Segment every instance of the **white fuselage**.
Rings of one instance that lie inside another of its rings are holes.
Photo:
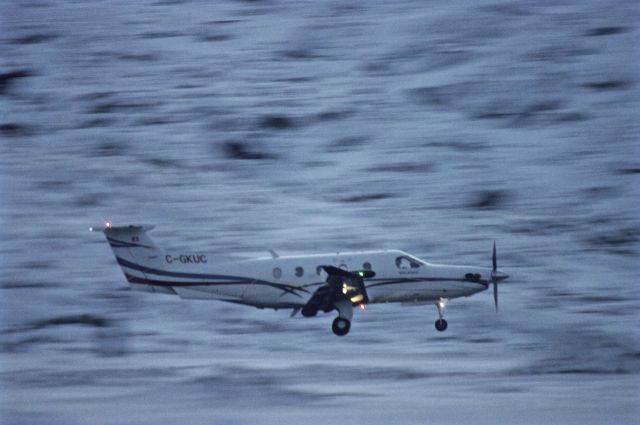
[[[477,267],[436,265],[427,263],[407,253],[397,250],[386,250],[312,255],[280,256],[230,262],[216,263],[215,258],[205,254],[193,253],[163,252],[147,258],[144,267],[118,259],[133,287],[146,291],[175,293],[183,298],[200,299],[215,299],[268,308],[296,308],[304,306],[317,288],[325,284],[327,276],[321,266],[329,265],[352,271],[369,269],[375,271],[375,277],[364,280],[370,303],[398,302],[413,303],[422,303],[473,295],[488,288],[492,269]]]
[[[398,302],[405,303],[435,303],[440,317],[435,324],[437,331],[445,331],[448,325],[443,315],[446,299],[469,296],[486,289],[493,283],[495,307],[498,307],[498,282],[507,278],[506,274],[498,270],[495,243],[493,248],[492,269],[477,267],[436,265],[427,263],[405,252],[397,250],[352,252],[313,255],[280,256],[271,250],[271,257],[236,261],[218,261],[208,254],[166,251],[157,246],[147,234],[154,226],[143,225],[114,226],[107,221],[102,229],[115,256],[131,287],[138,290],[178,295],[182,298],[218,300],[264,308],[292,308],[294,316],[299,310],[304,317],[314,317],[319,312],[337,311],[338,315],[332,322],[332,331],[339,336],[345,336],[350,330],[354,306],[370,303]]]

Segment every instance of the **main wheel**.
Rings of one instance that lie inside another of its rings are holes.
[[[442,332],[446,330],[448,326],[448,324],[446,320],[444,319],[438,319],[435,323],[435,327],[438,331]]]
[[[343,336],[347,334],[349,332],[350,328],[350,321],[346,319],[340,317],[336,317],[333,322],[332,327],[333,333],[339,336]]]

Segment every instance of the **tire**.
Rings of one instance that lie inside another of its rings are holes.
[[[446,320],[444,319],[438,319],[435,323],[435,328],[440,332],[442,332],[446,330],[448,326],[448,324]]]
[[[343,336],[347,334],[349,332],[350,328],[350,321],[346,319],[338,317],[336,317],[333,322],[332,327],[332,329],[335,335],[339,336]]]

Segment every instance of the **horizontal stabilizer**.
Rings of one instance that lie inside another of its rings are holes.
[[[156,227],[154,225],[144,224],[135,224],[120,226],[114,226],[111,221],[106,221],[99,225],[90,227],[89,230],[93,232],[111,232],[109,231],[118,232],[129,232],[134,233],[150,231]]]

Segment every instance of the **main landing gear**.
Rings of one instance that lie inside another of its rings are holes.
[[[350,321],[346,319],[340,317],[336,317],[333,322],[332,327],[333,333],[339,336],[343,336],[347,334],[349,332],[350,328]]]
[[[334,307],[338,312],[338,317],[335,318],[332,325],[332,330],[336,336],[343,336],[347,334],[350,330],[351,320],[353,316],[353,308],[350,300],[345,297],[341,297],[333,303]]]
[[[436,306],[438,310],[439,318],[435,323],[435,327],[438,331],[442,332],[446,330],[448,326],[448,325],[447,321],[443,318],[443,313],[445,306],[446,308],[446,303],[447,299],[441,298],[436,304]]]

